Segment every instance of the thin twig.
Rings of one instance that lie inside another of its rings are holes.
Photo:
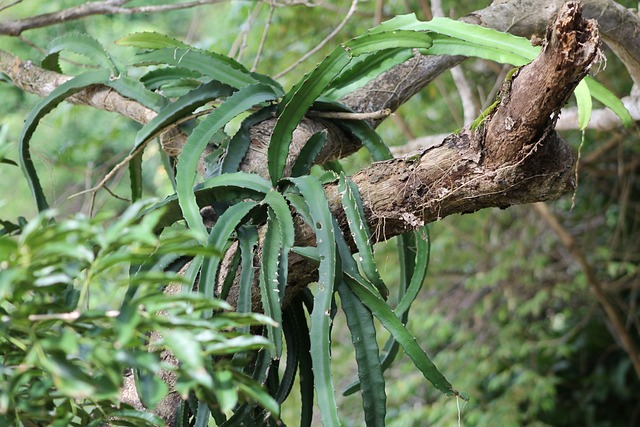
[[[97,15],[132,14],[152,13],[163,12],[185,9],[210,4],[218,3],[226,0],[199,0],[176,4],[171,4],[152,6],[144,6],[127,8],[121,6],[130,0],[106,0],[99,2],[91,2],[54,12],[17,20],[11,20],[0,22],[0,34],[4,35],[17,36],[26,30],[54,25],[80,19],[88,16]]]
[[[159,130],[144,141],[132,152],[116,165],[112,169],[100,182],[93,187],[71,195],[67,198],[69,199],[88,193],[92,193],[90,212],[92,212],[96,194],[99,189],[104,188],[113,196],[119,199],[127,200],[116,195],[108,189],[107,190],[106,184],[115,174],[119,170],[127,164],[138,154],[144,149],[148,143],[165,132],[187,121],[205,114],[209,114],[212,110],[205,110],[186,116],[167,126]]]
[[[621,341],[623,349],[628,355],[637,375],[640,379],[640,352],[625,327],[620,315],[611,302],[605,292],[602,285],[598,279],[594,270],[587,260],[579,245],[560,223],[556,216],[551,211],[546,204],[542,202],[534,203],[535,208],[541,216],[557,234],[560,241],[573,256],[581,267],[585,275],[588,284],[591,290],[602,307],[609,320],[618,339]]]
[[[74,311],[73,312],[63,313],[41,314],[33,314],[28,316],[29,320],[34,322],[39,321],[56,320],[60,320],[70,322],[77,320],[82,316],[82,312]],[[105,317],[114,318],[119,316],[120,312],[116,310],[109,310],[104,313]]]
[[[253,72],[256,70],[260,60],[267,36],[268,32],[270,28],[274,12],[275,11],[274,0],[269,0],[269,14],[267,18],[259,46],[251,70]]]
[[[392,110],[387,108],[382,110],[371,112],[366,113],[344,112],[339,112],[311,111],[306,115],[310,117],[327,118],[349,120],[373,120],[382,119],[386,118],[392,114]]]
[[[0,12],[22,2],[22,0],[15,0],[14,2],[7,4],[9,5],[4,6],[0,6]]]
[[[321,49],[323,47],[334,37],[341,31],[356,10],[358,2],[358,0],[352,0],[351,6],[347,14],[337,27],[323,40],[314,48],[308,52],[299,59],[294,63],[278,74],[273,78],[277,79],[283,76],[295,68],[301,63]]]

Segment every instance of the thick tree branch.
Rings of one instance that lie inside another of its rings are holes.
[[[573,187],[573,157],[570,147],[552,130],[556,117],[568,97],[599,56],[599,37],[595,22],[582,20],[578,3],[569,3],[553,26],[550,39],[540,56],[505,83],[499,105],[490,117],[476,129],[466,128],[413,156],[376,163],[350,177],[360,188],[368,221],[376,240],[383,240],[452,214],[472,212],[487,207],[507,207],[512,205],[554,199]],[[312,279],[313,267],[293,256],[285,304]],[[324,187],[332,210],[345,233],[347,228],[336,184]],[[299,221],[296,244],[301,246],[314,244],[314,234]]]

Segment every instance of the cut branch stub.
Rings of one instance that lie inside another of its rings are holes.
[[[560,111],[577,85],[600,55],[600,41],[596,21],[582,19],[582,5],[577,2],[568,2],[561,9],[555,21],[549,28],[543,52],[530,64],[522,69],[505,83],[501,101],[493,116],[487,122],[484,155],[487,165],[500,165],[525,157],[538,142],[551,130]]]

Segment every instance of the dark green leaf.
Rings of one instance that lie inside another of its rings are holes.
[[[201,155],[210,139],[233,118],[255,105],[275,98],[275,94],[270,87],[263,84],[257,84],[243,88],[228,98],[223,104],[218,107],[195,128],[189,137],[178,159],[178,168],[176,177],[178,200],[185,219],[190,227],[203,236],[206,232],[193,191],[196,169]]]
[[[312,135],[301,150],[292,168],[291,176],[295,177],[307,174],[314,163],[315,160],[322,149],[327,138],[327,130],[323,130]]]
[[[375,327],[372,314],[352,292],[344,282],[338,286],[338,290],[342,307],[345,314],[355,350],[359,378],[361,387],[366,426],[385,426],[386,402],[385,383],[381,367]]]
[[[42,188],[30,153],[29,146],[30,141],[40,120],[61,102],[70,96],[75,94],[88,87],[96,84],[103,83],[109,79],[110,75],[109,70],[100,70],[82,74],[58,86],[32,110],[25,120],[25,124],[19,141],[20,163],[22,169],[26,177],[39,211],[42,211],[48,208],[48,204]]]

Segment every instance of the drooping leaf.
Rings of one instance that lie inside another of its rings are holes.
[[[395,308],[394,312],[401,322],[406,325],[410,306],[415,300],[424,282],[428,270],[430,253],[430,246],[429,229],[425,226],[418,230],[398,237],[398,248],[401,271],[398,299],[399,301]],[[392,335],[384,345],[381,366],[384,372],[391,364],[399,351],[399,344]],[[347,396],[361,389],[359,380],[358,380],[344,388],[343,395]]]
[[[275,94],[269,86],[260,83],[250,86],[244,87],[229,97],[223,104],[218,107],[197,126],[189,137],[178,159],[178,165],[176,177],[178,200],[185,219],[190,228],[204,236],[206,232],[201,218],[193,189],[197,165],[201,155],[213,135],[235,117],[253,106],[275,98]]]
[[[338,192],[341,197],[341,202],[347,219],[347,223],[353,239],[358,250],[358,255],[363,272],[365,276],[378,290],[385,300],[388,296],[388,290],[383,281],[378,271],[372,248],[371,236],[366,219],[362,202],[359,191],[356,185],[342,173],[338,185]]]
[[[260,262],[260,289],[262,305],[265,313],[275,321],[278,325],[267,329],[269,339],[273,344],[275,351],[273,357],[279,361],[282,354],[283,345],[282,340],[282,322],[281,299],[278,276],[280,259],[281,239],[280,227],[277,217],[271,208],[268,209],[267,231],[262,246],[262,256]]]
[[[254,278],[254,253],[258,240],[257,230],[255,226],[247,226],[238,228],[239,248],[241,252],[241,274],[239,282],[239,287],[236,311],[240,313],[247,313],[251,312],[252,296],[251,292]],[[249,332],[247,327],[245,332]]]
[[[336,269],[336,257],[335,234],[333,220],[322,185],[315,177],[311,176],[288,179],[298,190],[303,197],[308,207],[312,221],[311,225],[316,235],[316,240],[320,256],[318,284],[318,289],[314,299],[314,306],[311,316],[311,326],[310,330],[311,344],[311,356],[313,368],[316,393],[322,419],[324,425],[339,425],[335,395],[330,363],[330,344],[331,306],[333,298]]]
[[[140,145],[159,132],[191,112],[207,103],[219,98],[228,96],[234,91],[230,86],[221,84],[218,81],[205,84],[173,102],[160,111],[157,116],[139,130],[136,136],[133,147],[131,151],[135,151]]]
[[[370,288],[359,278],[354,278],[349,276],[345,276],[345,280],[351,289],[373,313],[386,329],[390,332],[403,348],[405,352],[411,359],[416,367],[420,370],[424,377],[432,383],[435,387],[446,395],[455,395],[458,393],[453,390],[452,386],[438,370],[424,351],[417,343],[415,339],[380,296]]]
[[[47,56],[57,54],[62,51],[66,50],[84,56],[91,60],[98,68],[110,70],[112,75],[117,76],[119,73],[114,63],[102,45],[94,38],[86,34],[80,33],[66,33],[53,39],[50,43],[47,50]],[[47,57],[43,60],[47,63]]]
[[[275,106],[269,106],[261,109],[244,119],[239,129],[229,142],[226,153],[222,161],[221,173],[230,173],[238,171],[241,163],[246,154],[250,144],[250,131],[251,127],[269,118],[273,117],[275,110]]]
[[[110,79],[104,82],[105,85],[114,89],[121,95],[136,101],[154,111],[158,112],[168,104],[168,100],[161,95],[148,89],[140,82],[131,78],[122,75],[116,78]]]
[[[377,51],[395,48],[412,48],[427,49],[432,46],[433,42],[429,34],[419,31],[396,29],[398,30],[383,31],[374,33],[370,32],[355,38],[342,45],[350,56],[358,56],[364,54],[369,54]]]
[[[621,120],[624,126],[628,128],[633,125],[633,119],[631,115],[619,98],[600,83],[588,76],[585,79],[587,86],[592,97],[613,111]]]
[[[248,198],[261,201],[271,188],[270,182],[255,174],[251,174],[243,172],[237,172],[235,173],[227,173],[207,179],[201,183],[197,184],[194,188],[197,206],[210,206],[217,201],[235,201]],[[156,225],[155,230],[158,231],[166,227],[183,218],[182,212],[178,203],[178,195],[173,195],[160,202],[155,204],[142,212],[141,215],[147,215],[154,210],[163,209],[163,215]]]
[[[414,55],[410,49],[398,48],[400,49],[391,48],[359,56],[353,59],[349,65],[331,82],[328,88],[323,94],[323,96],[336,100],[361,87],[374,78],[393,67],[411,58]]]
[[[149,90],[155,90],[160,89],[167,85],[182,82],[190,84],[197,82],[198,87],[201,83],[202,74],[194,71],[179,67],[166,67],[152,70],[148,72],[140,78],[140,82]]]
[[[289,253],[294,243],[295,234],[293,218],[291,214],[289,206],[281,193],[275,190],[273,190],[268,193],[263,202],[269,205],[275,215],[280,235],[281,246],[280,251],[280,258],[278,280],[278,286],[280,295],[284,295],[288,276],[288,261]]]
[[[52,110],[61,102],[70,96],[75,94],[88,87],[96,84],[103,83],[109,79],[110,75],[109,70],[100,70],[85,73],[73,78],[57,87],[32,110],[27,117],[19,141],[20,165],[25,175],[39,211],[42,211],[48,208],[48,204],[39,180],[29,149],[29,145],[34,132],[41,119]]]
[[[308,75],[295,85],[283,98],[278,108],[278,120],[274,128],[268,150],[268,168],[272,183],[276,183],[282,176],[294,130],[308,109],[340,71],[349,63],[350,58],[342,48],[336,48]]]
[[[380,363],[379,352],[376,337],[376,331],[372,314],[352,292],[344,282],[337,285],[341,303],[353,341],[358,369],[358,375],[361,387],[366,426],[385,426],[386,403],[385,383]]]
[[[219,265],[223,255],[227,241],[233,232],[241,223],[244,217],[248,215],[251,210],[259,205],[255,202],[250,202],[246,201],[233,205],[220,216],[211,230],[207,243],[207,246],[217,253],[205,259],[202,266],[202,270],[200,274],[200,281],[198,290],[206,296],[213,297],[215,293],[216,280]],[[212,313],[210,312],[204,315],[207,318],[211,317]]]
[[[291,176],[295,177],[307,174],[321,150],[327,138],[327,131],[325,130],[314,133],[305,144],[295,161],[295,162],[292,168]]]
[[[580,130],[586,129],[590,119],[592,111],[592,101],[586,81],[583,79],[578,85],[574,91],[578,109],[578,125]]]

